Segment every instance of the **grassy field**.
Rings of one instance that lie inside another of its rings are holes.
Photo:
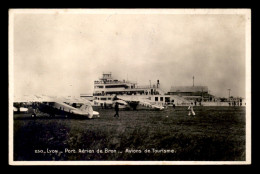
[[[172,107],[162,111],[150,111],[146,110],[128,111],[119,111],[120,118],[113,118],[114,110],[110,109],[106,110],[102,109],[99,110],[101,117],[96,119],[67,119],[62,116],[51,118],[44,116],[34,119],[30,118],[30,114],[14,114],[14,160],[38,161],[45,160],[130,160],[156,160],[185,161],[189,160],[196,161],[241,161],[245,160],[245,107],[195,107],[196,117],[187,116],[187,107],[176,107],[175,112]],[[90,150],[83,153],[79,153],[79,149]],[[98,149],[103,151],[103,153],[97,153]],[[162,149],[167,150],[167,153],[163,153]],[[125,149],[132,150],[131,153]],[[77,153],[72,153],[74,149]],[[49,150],[58,150],[56,152]]]

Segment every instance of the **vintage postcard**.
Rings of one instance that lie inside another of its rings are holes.
[[[251,164],[251,9],[246,9],[9,9],[9,165],[194,165]]]

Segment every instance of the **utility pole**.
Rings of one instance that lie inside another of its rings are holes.
[[[194,75],[193,77],[193,88],[194,86]]]

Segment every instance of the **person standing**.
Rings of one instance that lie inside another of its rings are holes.
[[[175,110],[175,107],[174,100],[172,100],[173,110]]]
[[[116,112],[114,116],[115,117],[119,117],[119,114],[118,110],[119,112],[119,107],[117,101],[115,104],[115,112]]]
[[[193,104],[192,101],[188,108],[189,112],[188,115],[189,117],[192,113],[193,116],[195,116],[195,113],[193,109]]]
[[[168,103],[166,101],[164,105],[165,109],[169,108],[168,107]]]
[[[39,107],[38,103],[34,102],[33,102],[32,106],[33,110],[32,117],[36,117],[36,115],[38,112],[38,107]]]

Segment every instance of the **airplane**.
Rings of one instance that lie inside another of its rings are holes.
[[[124,96],[119,96],[119,98],[116,94],[112,99],[112,101],[119,103],[119,104],[127,106],[127,105],[131,107],[132,108],[134,109],[132,110],[137,110],[138,105],[140,105],[150,108],[154,110],[163,110],[164,108],[164,107],[159,105],[153,104],[148,100],[143,99],[136,97],[130,96],[132,97]]]
[[[31,115],[32,118],[36,118],[39,114],[41,112],[48,113],[50,117],[54,117],[56,115],[63,115],[66,117],[83,117],[91,119],[91,118],[100,117],[98,112],[94,111],[89,101],[83,99],[67,97],[61,97],[39,96],[36,95],[32,96],[26,96],[22,98],[18,98],[14,97],[14,103],[28,102],[32,103],[32,107],[34,111]]]

